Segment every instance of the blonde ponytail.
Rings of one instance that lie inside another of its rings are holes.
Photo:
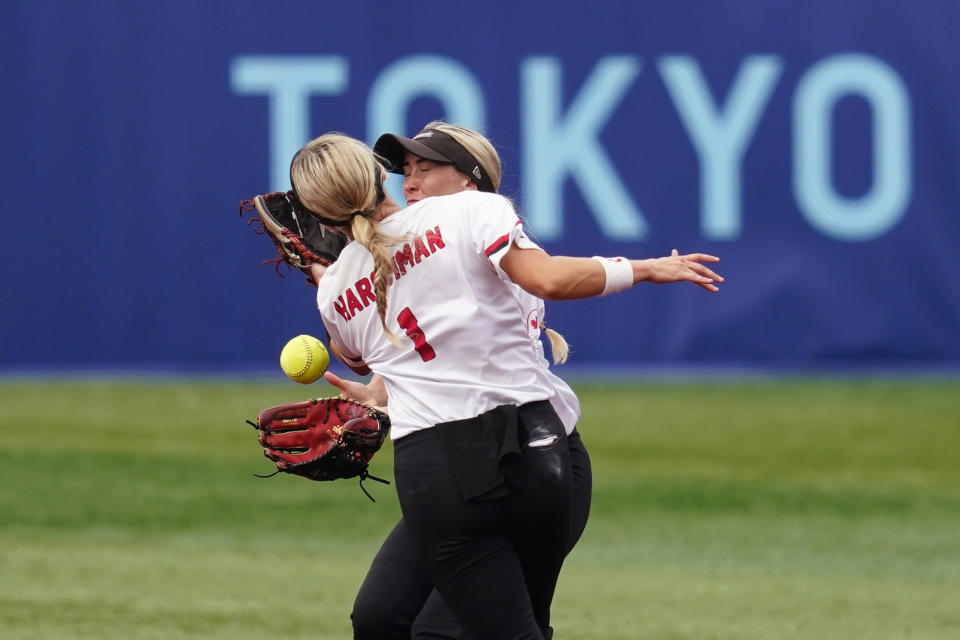
[[[563,336],[554,330],[542,325],[547,338],[550,344],[554,364],[561,365],[568,359],[569,351],[569,345]]]
[[[377,312],[385,334],[390,341],[402,349],[403,345],[394,333],[386,325],[387,289],[392,282],[394,271],[393,258],[387,248],[396,240],[380,232],[377,224],[365,215],[354,216],[351,225],[351,230],[355,240],[365,247],[371,254],[374,260],[375,268],[373,286]]]
[[[396,345],[402,348],[402,343],[386,326],[387,290],[392,281],[394,270],[392,257],[387,248],[399,239],[382,233],[373,218],[384,199],[381,178],[383,168],[372,150],[360,141],[340,133],[327,133],[311,141],[296,153],[291,163],[291,182],[301,202],[327,224],[333,221],[348,224],[354,239],[371,253],[375,262],[374,292],[377,310],[385,335]]]

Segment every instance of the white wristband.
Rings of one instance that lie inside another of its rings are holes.
[[[623,257],[609,258],[597,256],[592,257],[599,261],[604,269],[606,281],[603,291],[598,295],[603,296],[630,288],[634,283],[632,266],[629,260]]]

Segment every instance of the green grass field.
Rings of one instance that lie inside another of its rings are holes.
[[[960,631],[960,381],[808,381],[577,386],[585,412],[580,429],[593,457],[595,483],[593,509],[588,529],[566,565],[552,613],[557,639],[955,639]],[[380,541],[400,514],[393,488],[369,482],[377,503],[369,503],[353,480],[317,484],[295,477],[254,478],[272,469],[244,421],[264,406],[306,398],[306,390],[291,383],[232,382],[130,384],[8,381],[0,387],[0,639],[158,639],[349,638],[351,600]],[[375,475],[392,477],[389,446],[372,464]],[[312,393],[332,395],[330,388],[313,387]]]

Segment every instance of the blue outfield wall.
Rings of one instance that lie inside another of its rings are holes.
[[[534,236],[553,254],[644,256],[700,250],[722,256],[723,292],[713,296],[692,285],[645,285],[611,298],[549,304],[547,323],[569,337],[577,364],[590,367],[666,366],[839,368],[960,367],[960,215],[960,75],[960,4],[950,0],[868,0],[536,3],[224,2],[18,1],[5,4],[2,180],[8,203],[0,260],[3,277],[0,370],[13,371],[100,368],[255,371],[273,367],[284,340],[299,333],[322,334],[311,291],[295,271],[282,280],[259,262],[275,254],[238,214],[239,199],[286,186],[289,157],[306,139],[334,129],[371,141],[384,131],[411,134],[436,117],[481,129],[497,144],[506,165],[502,191],[514,199]]]

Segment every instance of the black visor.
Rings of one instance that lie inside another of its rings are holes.
[[[404,153],[408,151],[419,157],[438,162],[452,165],[471,179],[481,191],[494,193],[496,191],[488,174],[472,154],[451,136],[443,131],[428,128],[423,130],[411,139],[391,134],[384,134],[375,142],[374,151],[388,161],[387,170],[392,173],[403,174]]]

